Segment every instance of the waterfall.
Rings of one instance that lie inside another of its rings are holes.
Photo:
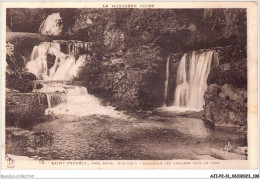
[[[27,67],[28,71],[36,75],[37,79],[46,80],[70,80],[78,75],[78,72],[81,67],[85,64],[85,61],[87,57],[87,55],[81,55],[77,61],[74,56],[70,55],[66,55],[65,53],[61,52],[60,44],[56,42],[42,42],[39,46],[35,46],[33,49],[31,56],[31,60],[26,64],[26,69]],[[49,54],[54,55],[56,58],[53,66],[49,69],[47,67],[47,55]]]
[[[46,111],[47,114],[60,114],[82,116],[90,115],[94,114],[107,115],[117,117],[119,116],[119,112],[115,111],[113,107],[107,106],[102,106],[99,100],[93,96],[88,93],[87,88],[78,86],[73,86],[60,83],[64,81],[70,80],[77,76],[81,67],[85,64],[88,55],[81,55],[76,61],[75,56],[66,54],[61,51],[60,43],[54,42],[44,42],[39,45],[34,47],[31,55],[31,59],[26,66],[29,71],[37,76],[37,78],[43,80],[43,88],[38,92],[45,93],[47,98],[48,108]],[[67,49],[68,49],[68,53],[73,54],[78,53],[81,47],[87,47],[87,45],[73,42],[68,44]],[[48,70],[47,65],[47,57],[48,53],[55,56],[55,61],[53,65]]]
[[[204,94],[207,88],[207,80],[212,64],[218,64],[218,62],[212,62],[213,56],[213,51],[207,51],[209,52],[196,53],[194,52],[190,55],[184,54],[180,62],[177,73],[176,86],[174,97],[174,107],[181,107],[198,109],[202,109],[204,104]]]
[[[89,47],[89,44],[85,42],[77,41],[68,41],[67,43],[66,41],[67,49],[67,54],[71,55],[76,56],[79,54],[83,51],[83,52],[87,52]]]
[[[48,108],[51,108],[57,106],[57,105],[62,103],[66,103],[66,94],[64,93],[46,93],[47,98]]]
[[[166,68],[166,76],[165,83],[164,98],[164,106],[166,106],[166,103],[168,91],[169,77],[169,65],[170,55],[167,59]]]
[[[67,94],[66,96],[67,90],[63,87],[67,85],[59,84],[45,84],[44,83],[43,88],[41,88],[39,92],[44,93],[46,94],[47,100],[48,108],[52,108],[60,104],[61,103],[66,103],[67,99]]]
[[[46,114],[56,114],[80,116],[84,116],[96,114],[114,116],[112,117],[117,117],[121,116],[119,114],[113,107],[109,106],[102,106],[99,100],[99,99],[88,93],[87,88],[79,86],[74,86],[65,84],[57,83],[54,83],[50,84],[45,84],[40,90],[40,92],[45,93],[47,97],[48,107],[47,111],[46,109]]]
[[[61,19],[60,13],[54,13],[50,15],[41,23],[39,30],[40,33],[44,35],[49,35],[56,36],[61,35],[63,26],[62,21],[62,17]]]
[[[63,47],[61,51],[66,54],[72,56],[76,56],[74,57],[81,55],[81,54],[85,54],[89,51],[89,47],[91,43],[89,42],[84,42],[76,40],[54,40],[54,42],[59,43],[61,47]]]
[[[93,96],[88,93],[87,88],[78,86],[73,86],[65,85],[67,86],[63,86],[66,90],[66,102],[61,103],[55,107],[53,107],[47,110],[46,113],[61,114],[73,115],[78,116],[84,116],[96,114],[103,115],[107,115],[117,117],[119,116],[119,112],[115,111],[113,107],[109,106],[103,106],[101,105],[99,100]]]

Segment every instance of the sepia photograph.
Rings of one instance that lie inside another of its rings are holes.
[[[251,94],[248,87],[257,87],[257,80],[254,86],[249,84],[249,70],[249,61],[257,64],[257,59],[249,58],[248,35],[248,9],[240,7],[193,8],[189,7],[175,8],[160,8],[154,3],[110,3],[102,2],[96,7],[49,7],[34,6],[29,8],[5,7],[4,43],[1,48],[6,48],[3,55],[5,59],[2,64],[2,100],[4,124],[2,120],[4,155],[4,167],[16,168],[19,161],[35,162],[43,167],[72,167],[72,165],[101,167],[105,165],[120,168],[120,164],[130,166],[164,166],[173,167],[177,165],[197,165],[192,161],[210,161],[212,169],[216,163],[220,169],[221,161],[230,161],[236,163],[248,162],[250,157],[249,134],[249,126],[250,120],[257,123],[257,92]],[[256,106],[255,117],[250,117],[249,106]],[[250,130],[253,134],[252,138],[256,137],[257,131]],[[246,165],[242,167],[249,168],[256,165]],[[250,94],[254,103],[248,101]],[[257,151],[257,143],[253,149]],[[236,168],[235,164],[229,167]],[[26,166],[33,169],[35,166]]]

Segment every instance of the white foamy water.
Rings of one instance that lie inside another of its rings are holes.
[[[164,95],[164,104],[162,108],[159,108],[160,110],[176,112],[199,111],[203,109],[204,101],[204,94],[207,89],[207,79],[210,71],[213,66],[217,66],[219,63],[218,57],[214,58],[214,51],[210,51],[206,52],[199,53],[193,52],[190,55],[186,54],[183,55],[180,61],[177,72],[176,85],[174,96],[174,101],[172,106],[166,107],[165,102],[168,94],[169,70],[169,62],[167,58],[166,66],[166,77]]]
[[[37,79],[42,80],[70,80],[77,76],[80,69],[85,63],[85,61],[87,57],[87,55],[82,55],[76,60],[74,56],[64,54],[60,49],[60,44],[55,42],[43,42],[39,45],[34,47],[32,52],[30,61],[27,63],[26,67],[28,71],[36,75]],[[55,57],[55,61],[53,66],[49,69],[48,70],[47,63],[47,56],[48,54],[56,56]]]
[[[166,68],[166,75],[165,82],[164,97],[164,106],[166,106],[166,103],[168,91],[169,77],[169,63],[170,55],[167,59]]]
[[[202,108],[194,108],[184,107],[172,106],[164,107],[166,106],[159,108],[159,110],[165,111],[178,112],[182,112],[193,111],[198,112],[202,110]]]
[[[107,115],[115,117],[119,117],[120,113],[114,110],[114,108],[110,106],[102,106],[97,98],[87,92],[87,88],[83,87],[75,86],[67,86],[66,92],[66,97],[65,102],[61,103],[54,107],[47,110],[46,113],[60,114],[65,115],[84,116],[96,114],[103,115]]]
[[[192,52],[192,54],[188,62],[187,59],[187,54],[184,54],[180,62],[177,73],[176,87],[174,97],[174,106],[177,107],[184,107],[194,109],[202,109],[204,104],[204,94],[207,88],[207,80],[212,64],[213,51],[207,51],[209,52],[198,53]]]
[[[63,26],[62,21],[62,17],[61,19],[60,13],[54,13],[50,15],[46,18],[47,19],[43,21],[39,29],[39,32],[44,35],[49,35],[56,36],[61,35]]]
[[[94,114],[114,116],[118,118],[119,114],[113,107],[107,106],[102,106],[99,100],[87,92],[87,88],[83,87],[62,84],[58,81],[68,81],[78,76],[80,68],[85,64],[88,55],[82,55],[76,60],[74,56],[65,54],[60,51],[60,46],[58,43],[48,42],[42,42],[39,46],[35,46],[32,52],[31,59],[26,66],[28,70],[32,73],[36,75],[39,80],[48,80],[44,82],[49,82],[52,84],[48,84],[44,83],[42,88],[39,92],[45,93],[47,97],[48,108],[46,111],[47,114],[62,114],[80,116],[85,116]],[[54,63],[52,67],[48,70],[47,63],[47,55],[49,54],[54,55],[56,58]],[[55,81],[54,83],[50,82]]]

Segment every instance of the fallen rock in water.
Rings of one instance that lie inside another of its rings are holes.
[[[211,148],[211,156],[212,156],[219,159],[224,160],[246,160],[246,156],[244,155],[242,155],[234,153],[223,151]]]

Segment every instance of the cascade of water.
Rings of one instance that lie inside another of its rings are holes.
[[[87,56],[85,55],[80,56],[78,60],[76,61],[75,57],[67,55],[61,52],[60,45],[60,44],[52,42],[44,42],[39,45],[40,46],[35,46],[32,53],[31,58],[31,60],[27,63],[26,67],[28,71],[34,74],[35,74],[38,79],[49,80],[69,80],[77,76],[79,71],[80,67],[84,65]],[[56,57],[54,65],[48,71],[47,64],[47,55],[49,54],[53,55]]]
[[[56,106],[61,103],[66,103],[67,99],[67,94],[66,96],[67,91],[64,87],[64,85],[62,84],[44,84],[43,88],[40,89],[40,92],[45,93],[47,98],[48,108],[51,108]]]
[[[34,47],[32,52],[30,61],[26,64],[26,68],[32,73],[36,75],[37,78],[42,78],[43,75],[41,74],[47,74],[48,69],[47,66],[47,53],[49,48],[58,48],[57,46],[49,42],[45,42],[47,43],[42,43],[38,46],[36,46]]]
[[[66,96],[66,102],[62,103],[61,103],[55,107],[53,107],[47,111],[56,114],[64,114],[80,116],[92,115],[93,114],[108,115],[116,117],[120,116],[119,115],[119,113],[115,111],[113,107],[107,106],[103,106],[101,105],[99,100],[87,92],[87,88],[78,86],[68,86],[66,87],[70,87],[65,90],[67,91]]]
[[[77,62],[73,56],[68,56],[60,51],[60,47],[59,43],[48,42],[44,42],[37,46],[34,47],[31,56],[31,60],[27,64],[27,69],[36,75],[38,79],[49,80],[69,80],[74,77],[78,75],[79,68],[85,63],[86,55],[81,55]],[[52,86],[53,85],[44,84],[44,87],[39,91],[46,94],[48,104],[48,108],[52,108],[56,106],[61,103],[66,103],[66,93],[65,95],[66,90],[58,85]],[[47,63],[47,54],[55,55],[56,59],[54,64],[48,72]]]
[[[181,59],[178,69],[177,74],[176,87],[174,97],[174,106],[179,107],[197,108],[202,109],[204,104],[204,100],[203,97],[205,92],[207,88],[207,78],[209,74],[212,65],[212,63],[213,51],[207,51],[209,52],[198,53],[192,52],[191,57],[189,57],[185,53]],[[217,64],[219,62],[214,62],[213,64]],[[188,71],[186,70],[189,69]]]
[[[62,21],[62,17],[61,19],[60,13],[54,13],[50,15],[46,18],[47,19],[43,21],[40,26],[39,31],[41,34],[48,35],[56,36],[61,35],[63,26]]]
[[[115,117],[120,115],[115,111],[113,107],[107,106],[102,106],[97,98],[87,93],[87,88],[83,87],[66,85],[58,83],[53,84],[44,84],[40,91],[41,92],[46,94],[47,98],[48,106],[47,113],[75,115],[82,116],[94,114],[109,115]],[[84,65],[88,55],[83,55],[79,57],[77,61],[76,61],[74,56],[70,56],[65,54],[61,52],[59,43],[48,42],[44,42],[38,46],[34,47],[32,54],[31,60],[27,64],[28,70],[36,75],[38,79],[49,80],[59,80],[69,80],[75,77],[79,74],[79,69]],[[56,59],[52,67],[48,71],[47,64],[47,54],[55,55]],[[75,50],[77,49],[75,44],[68,46],[69,52],[73,54],[77,53]]]
[[[189,86],[187,82],[186,64],[186,55],[185,53],[181,59],[178,69],[177,74],[176,86],[174,98],[174,106],[186,106],[186,104],[188,100],[188,94]]]
[[[64,93],[51,93],[53,94],[49,93],[46,93],[47,100],[48,104],[48,108],[51,108],[57,106],[57,105],[62,103],[66,103],[66,94]]]
[[[166,68],[166,76],[165,83],[164,98],[164,106],[166,106],[166,103],[168,91],[169,76],[169,65],[170,55],[167,59]]]

